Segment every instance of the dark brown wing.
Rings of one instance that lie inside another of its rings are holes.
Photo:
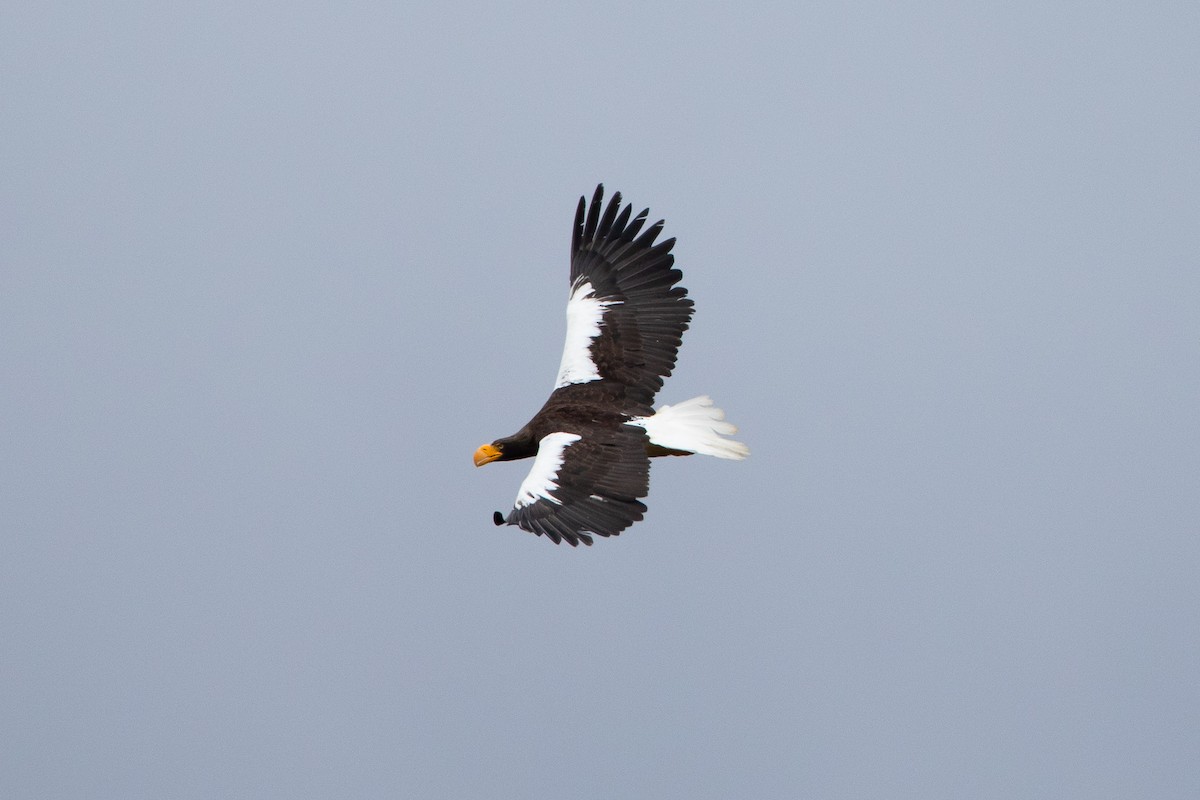
[[[496,511],[496,525],[507,523],[549,538],[556,543],[566,541],[573,546],[592,543],[591,534],[613,537],[643,517],[647,507],[638,500],[648,493],[649,459],[646,453],[647,438],[644,429],[622,424],[595,428],[584,433],[555,432],[543,437],[531,471],[520,487],[514,509],[505,518]]]
[[[590,206],[581,197],[574,224],[571,270],[572,301],[600,300],[602,315],[598,334],[585,346],[598,378],[616,381],[644,395],[643,401],[649,403],[674,368],[681,339],[693,312],[693,304],[684,288],[677,285],[683,274],[673,267],[674,238],[655,243],[664,223],[660,220],[643,231],[648,209],[631,218],[632,206],[621,207],[621,194],[616,192],[602,211],[603,185],[597,188]]]

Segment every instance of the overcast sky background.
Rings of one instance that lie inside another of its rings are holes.
[[[6,3],[0,30],[0,797],[23,798],[413,797],[494,798],[1196,798],[1200,792],[1200,9],[1195,3],[615,4],[204,4]],[[471,465],[474,447],[517,430],[545,401],[560,357],[574,204],[601,181],[666,223],[698,313],[660,402],[712,393],[754,451],[744,464],[697,458],[654,463],[648,518],[619,537],[576,551],[489,521],[511,503],[529,464]]]

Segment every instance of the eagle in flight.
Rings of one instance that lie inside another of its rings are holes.
[[[654,410],[653,399],[674,367],[682,337],[695,308],[679,281],[683,274],[673,267],[674,238],[656,242],[664,224],[661,220],[645,228],[648,208],[633,216],[618,191],[603,207],[604,188],[599,185],[590,204],[581,196],[573,225],[566,341],[554,389],[542,409],[518,432],[477,448],[473,456],[476,467],[492,462],[534,458],[509,515],[494,512],[495,525],[514,525],[559,543],[592,545],[592,535],[615,536],[643,517],[647,507],[639,500],[648,494],[650,456],[701,454],[741,461],[750,453],[745,444],[726,438],[737,430],[706,395]]]

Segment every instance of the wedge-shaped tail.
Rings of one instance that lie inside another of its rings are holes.
[[[674,451],[682,451],[735,460],[745,459],[749,454],[749,448],[743,443],[726,438],[738,432],[736,426],[726,421],[724,412],[719,408],[715,407],[711,398],[703,395],[674,405],[663,405],[652,416],[632,419],[629,424],[641,426],[646,430],[652,444]]]

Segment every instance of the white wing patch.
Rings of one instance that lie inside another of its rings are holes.
[[[559,487],[556,480],[565,455],[565,449],[572,443],[581,439],[580,435],[562,432],[554,432],[541,439],[538,452],[530,472],[520,486],[515,503],[517,509],[531,505],[543,499],[561,506],[561,501],[552,496],[551,492]]]
[[[572,384],[590,382],[600,378],[597,368],[591,357],[590,347],[594,339],[600,335],[604,311],[610,306],[620,304],[621,300],[601,300],[592,296],[593,288],[589,281],[584,280],[573,287],[567,306],[567,330],[563,353],[554,389]]]

